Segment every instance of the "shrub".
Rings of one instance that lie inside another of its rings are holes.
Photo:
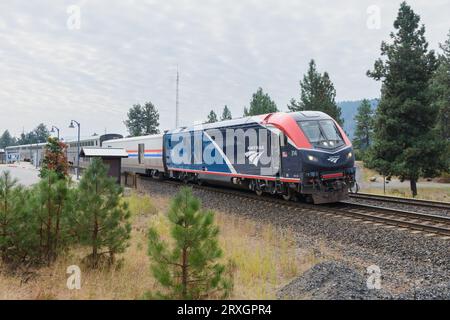
[[[128,239],[130,238],[131,226],[129,222],[130,215],[127,203],[121,200],[123,190],[121,186],[117,185],[114,179],[107,176],[107,168],[99,158],[94,158],[91,164],[84,173],[80,181],[77,193],[77,208],[74,217],[74,222],[81,244],[88,245],[92,248],[92,252],[87,258],[89,265],[93,268],[98,267],[103,257],[107,256],[109,265],[114,263],[116,254],[124,251],[128,245]]]
[[[173,243],[172,248],[165,242],[160,239],[156,229],[150,227],[148,235],[149,239],[148,252],[151,258],[151,271],[159,283],[166,289],[164,293],[158,292],[158,297],[174,299],[200,299],[218,296],[227,297],[232,289],[232,281],[224,276],[225,266],[217,262],[222,256],[222,251],[219,247],[217,238],[219,231],[218,227],[214,225],[214,212],[202,210],[200,201],[193,196],[190,188],[184,188],[173,199],[168,215]]]

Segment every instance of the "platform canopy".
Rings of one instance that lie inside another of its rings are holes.
[[[83,147],[80,152],[80,157],[93,157],[110,158],[108,157],[115,158],[127,158],[128,154],[125,149],[121,148],[111,148],[91,147]]]

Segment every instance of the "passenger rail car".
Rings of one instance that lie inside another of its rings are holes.
[[[348,197],[348,189],[355,185],[354,157],[351,143],[340,126],[330,117],[324,113],[312,111],[290,113],[282,112],[225,121],[186,128],[180,128],[157,135],[105,141],[104,147],[121,147],[127,150],[129,157],[123,161],[123,171],[130,171],[200,183],[204,181],[234,184],[253,190],[259,195],[266,193],[282,195],[286,200],[299,197],[315,203],[335,202]]]
[[[110,133],[112,134],[107,134],[95,136],[88,138],[80,140],[80,151],[82,147],[101,147],[104,141],[123,138],[123,136],[119,134]],[[68,145],[67,152],[67,157],[69,164],[73,166],[77,164],[78,141],[76,140],[74,141],[64,141]],[[90,162],[89,158],[86,159],[80,158],[80,167],[84,168],[88,166]]]
[[[6,156],[6,160],[8,163],[24,161],[30,162],[36,165],[36,161],[38,166],[42,165],[44,157],[46,143],[40,143],[36,144],[31,144],[5,147]],[[123,136],[119,134],[103,134],[105,135],[95,136],[80,140],[80,149],[85,146],[94,146],[101,147],[104,141],[114,139],[123,138]],[[77,165],[77,152],[78,140],[75,141],[62,141],[68,145],[66,156],[70,165]],[[89,159],[85,160],[80,157],[80,167],[86,167],[89,163]]]

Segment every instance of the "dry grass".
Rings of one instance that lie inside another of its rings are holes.
[[[130,204],[133,227],[131,245],[121,257],[122,261],[120,267],[114,269],[94,270],[85,269],[79,262],[88,253],[86,248],[73,249],[69,255],[62,257],[51,267],[37,270],[35,277],[23,284],[21,278],[0,273],[0,299],[138,299],[147,291],[156,291],[158,286],[150,273],[146,234],[149,224],[155,226],[163,238],[168,239],[169,227],[164,214],[168,206],[168,198],[151,198],[136,193],[126,199]],[[279,229],[269,224],[263,224],[218,212],[215,217],[220,229],[220,243],[224,253],[224,261],[231,259],[236,267],[234,275],[235,288],[231,299],[273,299],[277,289],[291,279],[317,263],[315,255],[311,252],[299,252],[292,231],[284,229]],[[69,290],[66,286],[67,277],[66,268],[74,264],[82,268],[82,288],[78,290]]]
[[[450,186],[448,187],[418,187],[418,192],[417,199],[431,200],[440,201],[445,201],[450,202]],[[391,188],[387,185],[386,191],[386,195],[407,198],[412,198],[411,191],[409,188]],[[363,192],[378,194],[383,195],[383,190],[379,188],[367,188],[360,190]]]

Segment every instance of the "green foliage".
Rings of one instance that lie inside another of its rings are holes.
[[[35,186],[29,190],[17,185],[17,181],[11,179],[9,173],[5,172],[0,177],[0,199],[2,203],[0,207],[0,226],[1,230],[0,239],[0,247],[3,263],[13,268],[20,265],[36,265],[44,263],[50,265],[61,251],[67,248],[70,236],[67,219],[72,210],[67,180],[58,178],[56,173],[50,172]]]
[[[429,86],[430,80],[436,67],[436,60],[433,51],[428,52],[428,44],[425,38],[425,26],[419,26],[420,17],[414,13],[410,6],[403,2],[400,7],[397,18],[394,23],[395,33],[391,33],[391,44],[382,41],[381,50],[381,58],[376,61],[373,71],[368,71],[368,75],[376,80],[382,80],[382,93],[381,100],[376,113],[373,145],[369,153],[369,166],[387,176],[395,175],[411,181],[411,190],[414,197],[417,193],[416,182],[420,176],[431,177],[437,175],[440,170],[444,169],[443,152],[446,148],[442,140],[437,138],[434,128],[438,111],[437,107],[432,104]]]
[[[297,102],[295,99],[291,99],[290,105],[288,105],[288,109],[294,112],[308,110],[321,111],[327,114],[336,120],[340,124],[342,125],[344,121],[341,115],[341,109],[336,103],[335,99],[336,95],[336,91],[327,72],[324,72],[323,75],[318,72],[316,67],[315,60],[310,60],[309,67],[307,74],[304,75],[303,79],[300,83],[301,92],[300,97],[300,101]]]
[[[6,129],[0,138],[0,149],[6,148],[7,146],[11,146],[16,144],[16,140],[15,138],[11,136],[10,132],[7,130]]]
[[[129,222],[130,214],[127,203],[121,200],[123,190],[121,186],[117,184],[113,178],[107,176],[107,168],[99,158],[94,158],[90,165],[81,178],[78,189],[76,200],[77,204],[73,222],[76,227],[76,231],[81,243],[90,246],[92,250],[91,254],[87,257],[90,266],[94,268],[98,267],[106,255],[108,256],[108,263],[114,263],[116,254],[124,252],[128,245],[128,241],[130,237],[131,227]]]
[[[68,146],[65,143],[61,142],[56,138],[49,137],[47,145],[45,147],[45,151],[43,163],[42,167],[40,171],[40,176],[45,177],[50,171],[56,173],[60,179],[64,179],[68,177],[68,172],[69,166],[66,154]]]
[[[266,93],[264,93],[262,88],[260,87],[257,92],[253,94],[249,109],[244,108],[244,116],[251,116],[265,114],[279,111],[274,101],[271,100],[270,96]]]
[[[172,249],[167,242],[162,241],[155,228],[150,228],[148,236],[149,240],[148,252],[151,258],[151,269],[154,276],[165,289],[166,293],[158,293],[159,297],[174,299],[201,299],[209,297],[227,297],[232,289],[232,281],[224,277],[225,266],[216,261],[223,255],[218,243],[218,227],[214,225],[214,212],[202,210],[200,201],[193,196],[190,188],[184,188],[174,197],[168,215],[171,226],[171,235],[173,239]]]
[[[434,107],[438,109],[437,125],[437,129],[442,139],[447,141],[450,140],[450,33],[449,31],[448,38],[444,43],[440,45],[443,53],[439,58],[439,66],[436,71],[431,80],[430,87]],[[448,158],[450,158],[449,154]]]
[[[15,250],[13,250],[16,240],[15,226],[20,222],[17,218],[22,215],[24,208],[24,191],[21,187],[17,186],[17,179],[12,178],[9,171],[3,171],[0,175],[0,246],[1,258],[4,263],[10,263],[15,260]]]
[[[86,171],[79,184],[78,188],[72,188],[68,179],[57,172],[49,169],[42,174],[39,183],[32,187],[27,189],[17,184],[17,180],[13,179],[8,171],[0,173],[0,257],[3,264],[13,270],[17,268],[52,264],[60,254],[64,252],[73,244],[90,245],[93,253],[88,257],[91,266],[96,267],[101,259],[107,255],[110,265],[115,259],[115,254],[123,252],[127,248],[131,227],[128,221],[130,216],[127,203],[121,199],[122,189],[113,179],[107,176],[107,169],[99,159],[94,159],[91,165]]]
[[[222,121],[226,120],[230,120],[232,119],[232,115],[230,110],[229,109],[227,105],[225,105],[222,113],[221,120]]]
[[[48,138],[50,135],[50,133],[47,127],[42,123],[41,123],[33,130],[27,133],[22,133],[20,137],[16,143],[20,145],[27,144],[42,143],[46,142]]]
[[[370,145],[373,133],[373,119],[374,115],[369,100],[364,99],[358,108],[358,112],[354,119],[356,124],[356,127],[354,135],[353,144],[356,149],[362,150],[366,150]]]
[[[45,262],[49,265],[56,260],[58,254],[65,250],[70,242],[70,225],[68,219],[72,213],[74,204],[72,191],[69,187],[67,179],[60,177],[55,171],[47,171],[38,184],[31,190],[28,209],[34,216],[33,222],[37,218],[34,228],[39,237],[40,251],[41,260]]]
[[[217,115],[212,109],[208,115],[207,119],[205,123],[214,123],[218,121]]]
[[[155,106],[150,102],[146,102],[143,107],[139,104],[133,105],[129,110],[127,115],[128,119],[124,122],[131,136],[137,136],[155,134],[159,133],[159,114]]]

